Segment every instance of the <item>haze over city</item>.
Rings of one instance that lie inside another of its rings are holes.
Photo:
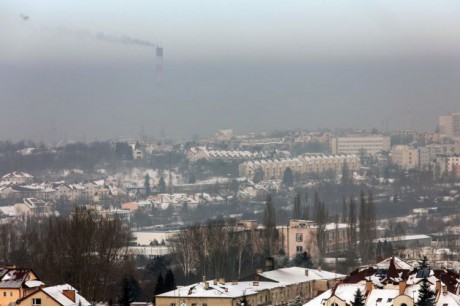
[[[162,127],[169,138],[189,137],[195,134],[208,135],[221,128],[232,128],[237,131],[254,131],[297,128],[308,129],[345,127],[382,128],[385,121],[397,128],[414,128],[431,131],[436,128],[437,114],[453,111],[458,104],[460,73],[460,3],[456,1],[357,1],[291,1],[287,4],[277,1],[138,1],[129,3],[121,1],[8,1],[0,3],[0,90],[1,94],[0,137],[10,139],[54,140],[59,139],[89,140],[114,138],[120,135],[138,135],[142,125],[148,135],[158,136]],[[113,42],[89,38],[99,33],[112,37],[128,37],[164,47],[163,80],[158,82],[154,48],[146,45]]]

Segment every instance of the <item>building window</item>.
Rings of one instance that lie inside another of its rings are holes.
[[[207,303],[203,303],[202,306],[207,306]]]
[[[332,306],[338,306],[338,304],[334,302],[333,304],[332,302]]]
[[[176,303],[171,303],[170,306],[176,306]]]
[[[33,299],[32,300],[32,305],[39,305],[43,304],[41,302],[41,298],[35,298]]]
[[[13,295],[13,292],[10,292],[10,297],[14,296]]]
[[[302,242],[303,240],[303,234],[301,233],[297,233],[296,236],[296,242]]]
[[[301,246],[296,246],[296,252],[302,252],[303,251],[303,247]]]

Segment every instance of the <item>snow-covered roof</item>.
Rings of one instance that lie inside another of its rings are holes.
[[[287,285],[316,280],[328,280],[340,278],[344,278],[345,275],[326,271],[322,270],[310,269],[299,267],[288,267],[290,268],[285,268],[259,273],[259,275],[267,279],[273,280],[273,281]]]
[[[85,298],[78,294],[78,291],[70,285],[66,284],[62,284],[64,285],[59,285],[50,287],[42,288],[42,290],[63,306],[72,306],[77,305],[88,306],[92,305]],[[63,292],[65,290],[74,290],[75,292],[75,301],[70,300],[69,298],[65,296]]]
[[[412,266],[398,257],[393,257],[395,266],[397,270],[398,269],[407,270],[412,270]],[[376,264],[377,267],[380,268],[387,268],[390,266],[390,262],[392,258],[392,257],[390,257]]]
[[[31,281],[26,281],[25,284],[27,287],[31,288],[43,286],[45,285],[44,283],[38,280],[29,280]]]
[[[216,282],[216,285],[212,280],[207,282],[208,284],[208,288],[207,290],[204,282],[202,282],[182,287],[175,290],[158,295],[158,297],[200,297],[208,298],[212,297],[217,298],[237,298],[244,295],[249,296],[255,294],[259,291],[280,287],[280,284],[269,282],[264,282],[262,281],[258,282],[248,281],[232,283],[233,282],[222,283]]]

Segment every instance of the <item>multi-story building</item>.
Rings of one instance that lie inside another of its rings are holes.
[[[0,269],[0,306],[7,306],[28,295],[33,292],[37,291],[43,284],[31,269],[23,268],[16,268],[16,266],[7,266],[6,268]]]
[[[419,168],[419,150],[413,146],[405,145],[397,145],[392,147],[391,154],[391,159],[393,163],[397,165],[406,170],[410,169]]]
[[[315,258],[318,253],[317,238],[318,225],[313,221],[292,219],[290,221],[288,226],[279,226],[278,229],[282,240],[284,244],[284,250],[289,258],[294,258],[299,253],[306,252]],[[348,236],[348,225],[341,223],[336,224],[332,223],[325,225],[326,245],[325,253],[329,254],[346,250],[349,241]]]
[[[359,158],[355,155],[331,155],[316,154],[312,155],[305,155],[294,158],[276,159],[267,159],[252,161],[247,161],[239,165],[239,175],[246,177],[253,177],[257,169],[261,169],[264,174],[264,178],[274,178],[278,179],[282,178],[286,169],[289,168],[295,173],[303,174],[310,173],[324,173],[328,171],[333,171],[337,173],[341,172],[345,163],[347,164],[349,170],[352,171],[358,170],[360,166]]]
[[[440,155],[449,155],[453,154],[460,153],[460,146],[457,144],[431,144],[424,147],[428,150],[428,152],[431,160],[432,159],[433,159]]]
[[[451,113],[447,115],[445,115],[439,116],[439,130],[440,134],[446,135],[452,137],[459,137],[460,135],[460,112],[456,112],[458,113]]]
[[[447,175],[452,174],[458,177],[460,177],[460,155],[456,154],[451,154],[453,155],[449,155],[439,156],[433,160],[434,166],[434,171],[438,171],[437,175]]]
[[[363,153],[370,154],[374,154],[381,151],[390,151],[391,144],[389,136],[381,135],[351,135],[353,136],[336,137],[331,139],[331,146],[332,154],[359,154]]]

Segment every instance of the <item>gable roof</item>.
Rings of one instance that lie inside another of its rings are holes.
[[[82,296],[78,292],[75,288],[68,284],[61,285],[53,286],[50,287],[42,288],[18,300],[16,303],[19,304],[23,301],[35,295],[39,292],[43,292],[62,306],[90,306],[91,304]],[[75,290],[75,302],[71,300],[66,296],[65,296],[63,292],[65,290]]]
[[[28,279],[27,279],[30,273],[33,272],[31,269],[25,268],[16,268],[12,269],[4,268],[0,270],[0,288],[21,288]]]

